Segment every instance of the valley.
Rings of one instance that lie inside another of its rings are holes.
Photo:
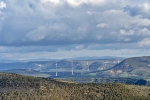
[[[42,61],[38,61],[22,62],[18,62],[0,63],[1,72],[12,73],[14,73],[22,75],[38,77],[51,78],[57,79],[65,81],[70,81],[80,83],[117,83],[132,84],[136,84],[150,86],[150,71],[149,73],[150,68],[149,65],[150,61],[150,57],[149,56],[146,56],[142,57],[135,57],[123,59],[124,58],[113,58],[101,59],[75,60],[60,60]],[[143,80],[143,82],[142,83],[136,82],[139,80]]]

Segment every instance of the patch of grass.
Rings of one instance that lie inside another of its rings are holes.
[[[96,73],[90,73],[89,76],[96,76]]]
[[[128,73],[124,72],[125,73],[120,74],[120,77],[128,77]]]

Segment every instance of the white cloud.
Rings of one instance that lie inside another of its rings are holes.
[[[111,49],[93,50],[89,50],[84,49],[80,50],[61,50],[53,52],[34,52],[18,53],[20,52],[14,53],[0,53],[0,56],[5,59],[22,60],[39,59],[37,58],[52,59],[62,59],[66,58],[81,57],[81,56],[84,57],[90,56],[89,57],[97,56],[101,57],[99,56],[104,56],[108,55],[110,56],[127,57],[132,57],[136,55],[137,56],[148,56],[146,55],[150,53],[150,50],[144,50],[146,49],[141,50],[135,49],[121,49],[117,50]]]
[[[139,42],[139,45],[142,46],[150,46],[150,39],[148,38],[144,38],[143,40]]]
[[[66,3],[73,7],[77,7],[83,4],[87,4],[96,5],[101,5],[105,3],[107,1],[105,0],[41,0],[42,3],[47,3],[60,4],[66,4]]]
[[[0,46],[0,52],[5,52],[6,51],[5,48],[6,47]]]
[[[60,3],[60,0],[41,0],[41,2],[46,2],[44,3],[51,2],[56,3]]]
[[[93,13],[94,12],[88,11],[87,10],[87,14],[92,15]]]
[[[138,35],[145,36],[150,36],[150,30],[146,28],[142,28],[144,29],[139,29],[138,31]]]
[[[137,24],[139,26],[150,26],[150,19],[145,19],[147,18],[143,19],[141,17],[137,17],[136,19],[132,21],[133,24]]]
[[[105,23],[101,23],[97,25],[98,28],[102,28],[109,27],[109,25]]]
[[[44,39],[47,35],[46,31],[45,33],[46,28],[43,26],[39,27],[38,28],[38,29],[32,31],[26,34],[27,39],[29,39],[33,41],[38,41]]]
[[[103,4],[107,1],[105,0],[65,0],[67,3],[74,7],[76,7],[83,4],[86,4],[99,5]]]
[[[111,14],[118,14],[125,13],[121,10],[119,9],[115,10],[117,9],[113,9],[105,11],[105,13],[110,15]]]
[[[134,18],[130,16],[126,13],[123,11],[119,9],[110,9],[112,10],[107,10],[103,12],[101,16],[99,14],[99,17],[102,17],[101,20],[102,21],[108,24],[110,29],[114,28],[113,29],[113,31],[117,29],[120,29],[121,27],[125,28],[130,29],[130,28],[132,25],[131,21],[135,20],[134,19]]]
[[[62,0],[41,0],[42,3],[47,3],[45,4],[49,3],[58,4],[63,4]]]
[[[130,38],[127,38],[123,40],[126,41],[126,42],[132,40]]]
[[[0,30],[1,30],[0,35],[0,45],[23,46],[27,46],[32,45],[37,46],[41,46],[40,49],[44,45],[49,46],[58,44],[57,45],[54,50],[54,53],[56,50],[55,56],[62,57],[59,54],[63,56],[67,55],[68,49],[73,51],[69,51],[70,53],[74,53],[76,54],[71,56],[81,55],[85,51],[85,55],[92,55],[100,54],[97,52],[102,52],[109,51],[114,53],[112,48],[119,49],[118,51],[116,50],[115,54],[121,54],[121,52],[125,52],[125,50],[120,50],[126,48],[132,49],[133,48],[139,49],[143,48],[149,44],[149,40],[148,36],[150,36],[150,32],[149,28],[150,24],[149,14],[150,4],[148,0],[138,0],[134,1],[128,0],[2,0],[6,2],[0,3]],[[131,16],[128,12],[123,11],[124,7],[128,6],[129,5],[131,9],[129,9],[133,14],[136,13],[135,16]],[[83,50],[90,45],[95,45],[93,44],[98,44],[98,46],[91,48],[97,51]],[[61,53],[57,51],[60,47],[60,45],[64,45],[63,49],[67,51],[61,51]],[[31,50],[27,49],[23,52],[28,52]],[[7,3],[7,9],[1,10],[5,8]],[[7,16],[2,20],[1,20],[3,16]],[[52,57],[52,53],[46,53],[44,54],[50,54]],[[109,55],[107,52],[103,55]],[[48,51],[50,47],[44,51]],[[0,47],[0,51],[4,51]],[[15,48],[15,52],[19,48]],[[32,56],[36,56],[37,52]],[[149,17],[143,17],[144,15]],[[82,49],[82,52],[78,51]],[[31,54],[30,52],[25,54]],[[150,47],[145,47],[149,49]],[[140,47],[140,45],[144,47]],[[17,52],[21,52],[21,50]],[[47,55],[43,55],[43,57]]]
[[[75,46],[75,49],[80,50],[84,48],[84,45],[79,45]]]
[[[6,6],[5,2],[1,1],[0,4],[0,9],[6,8]]]
[[[120,34],[123,35],[133,35],[135,32],[132,30],[127,31],[125,30],[120,30]]]
[[[150,4],[149,3],[145,3],[141,5],[142,11],[148,14],[150,14]]]

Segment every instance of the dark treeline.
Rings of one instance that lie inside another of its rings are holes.
[[[79,83],[119,83],[126,84],[135,85],[150,86],[150,81],[145,80],[147,79],[133,78],[123,78],[119,77],[115,78],[107,77],[109,78],[101,78],[95,77],[97,78],[85,77],[70,77],[66,78],[62,78],[62,80],[66,80]]]

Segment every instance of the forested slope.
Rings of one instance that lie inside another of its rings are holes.
[[[54,80],[55,79],[38,78],[27,76],[23,76],[15,74],[12,74],[0,73],[0,99],[3,100],[150,100],[150,91],[149,87],[128,85],[118,84],[79,84],[68,82],[62,82]]]

